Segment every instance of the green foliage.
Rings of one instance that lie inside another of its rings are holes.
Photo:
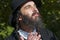
[[[42,0],[42,8],[41,12],[43,13],[41,13],[44,20],[44,21],[46,28],[50,29],[52,31],[56,34],[59,39],[60,39],[60,1],[58,0],[47,0],[49,1],[45,0]]]
[[[60,0],[41,0],[42,4],[42,7],[40,8],[41,10],[40,11],[42,12],[40,12],[42,16],[45,26],[45,27],[49,29],[56,34],[56,35],[59,39],[60,40]],[[0,40],[4,40],[4,38],[8,36],[13,32],[14,28],[8,25],[8,23],[9,15],[10,15],[12,11],[11,12],[11,7],[10,3],[11,5],[11,0],[0,0]],[[39,1],[40,0],[38,0],[38,1]]]
[[[5,24],[6,23],[0,23],[0,40],[1,40],[8,36],[13,32],[14,28]]]

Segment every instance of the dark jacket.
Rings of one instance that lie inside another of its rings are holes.
[[[42,40],[58,40],[56,36],[50,31],[46,29],[40,28],[39,31],[37,30],[38,33],[41,34],[42,38],[41,36]],[[20,40],[18,39],[19,37],[17,32],[13,32],[9,37],[4,40]]]

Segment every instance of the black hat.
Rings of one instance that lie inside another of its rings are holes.
[[[13,0],[11,6],[13,10],[16,10],[18,6],[18,7],[23,5],[29,1],[34,1],[36,3],[37,6],[39,5],[40,6],[42,5],[40,3],[42,2],[39,2],[40,0]],[[39,4],[40,4],[40,5]]]
[[[14,10],[18,9],[16,8],[23,5],[29,1],[32,1],[30,0],[13,0],[11,6],[13,10]]]

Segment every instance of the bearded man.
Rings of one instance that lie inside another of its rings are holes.
[[[12,3],[12,7],[13,11],[11,21],[11,26],[15,27],[15,31],[5,40],[57,40],[55,36],[52,32],[48,30],[43,28],[44,27],[41,17],[41,15],[38,9],[38,6],[42,6],[39,4],[40,5],[37,4],[39,0],[38,1],[32,0],[13,0]],[[37,5],[37,6],[36,7],[36,5]]]

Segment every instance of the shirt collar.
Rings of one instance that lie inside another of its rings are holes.
[[[19,34],[19,35],[26,39],[27,39],[27,37],[29,33],[20,29],[17,31]],[[32,33],[34,34],[36,32],[36,28],[35,28]]]

